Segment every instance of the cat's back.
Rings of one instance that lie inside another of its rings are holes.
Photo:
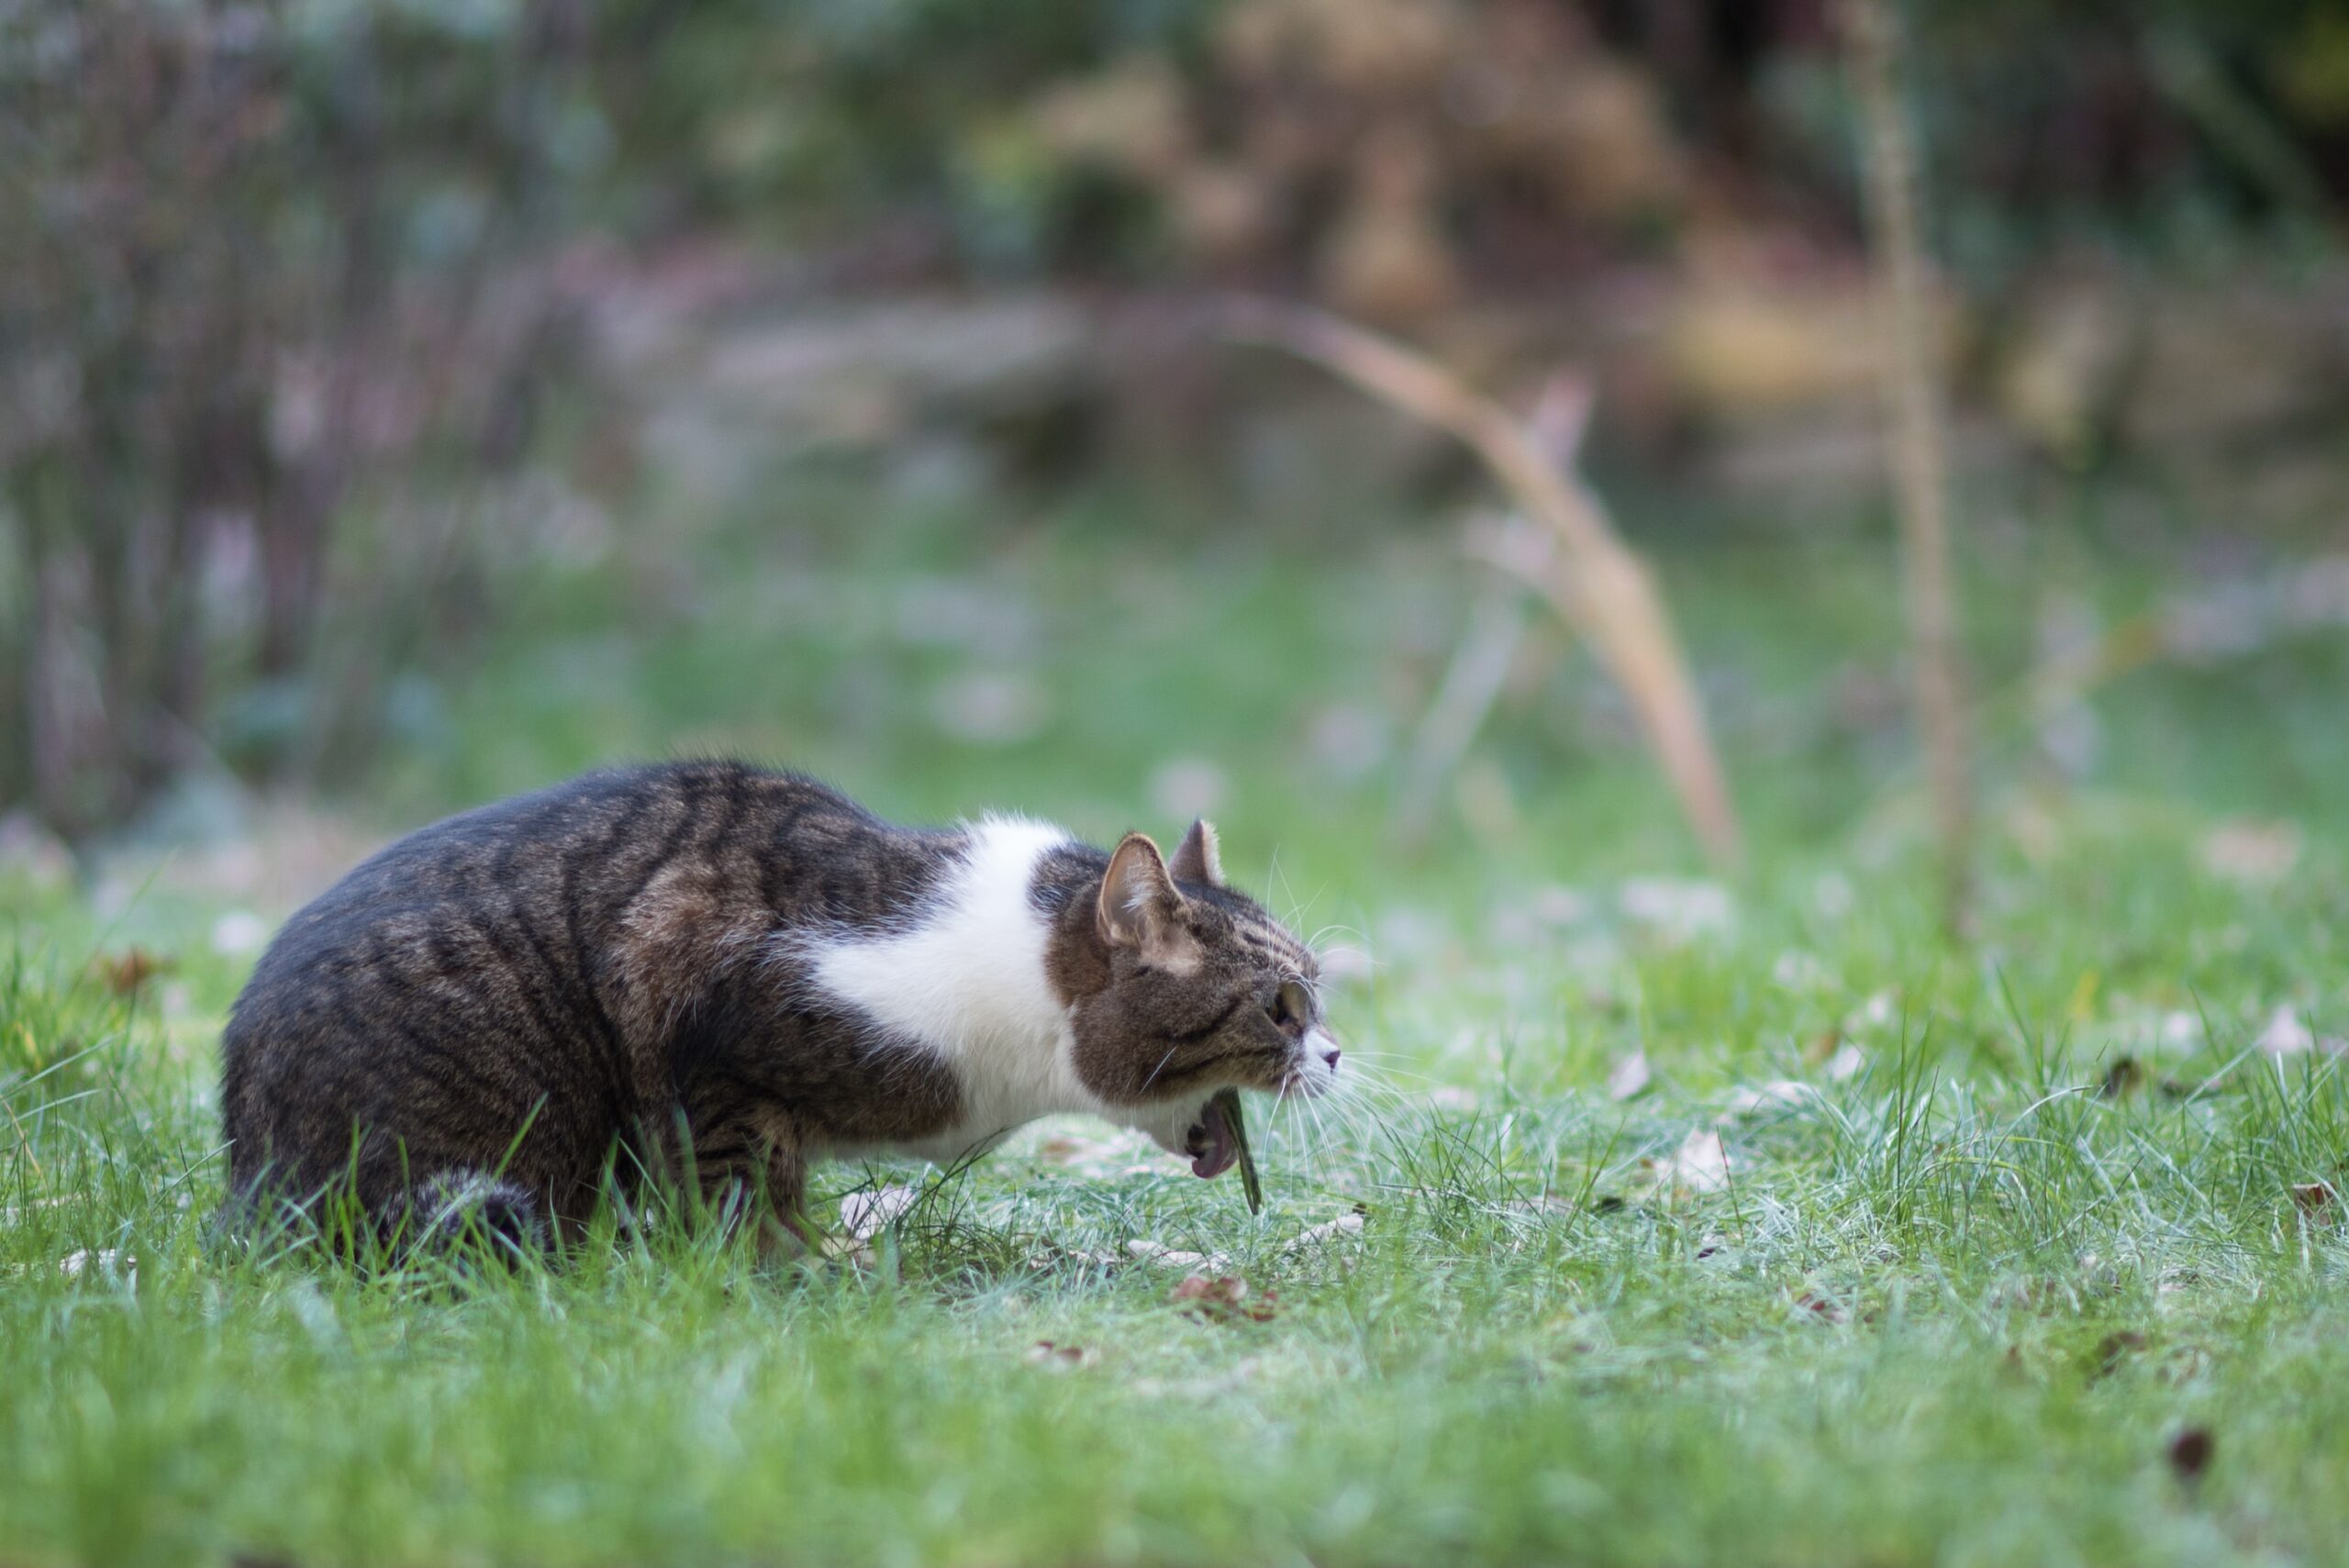
[[[690,762],[605,771],[456,816],[410,833],[370,858],[297,913],[270,944],[237,1002],[223,1037],[223,1111],[242,1167],[262,1151],[301,1145],[314,1156],[347,1142],[353,1121],[394,1128],[429,1115],[461,1123],[478,1113],[519,1116],[544,1100],[543,1122],[570,1108],[584,1147],[605,1138],[657,1076],[657,1033],[707,983],[712,965],[792,912],[863,897],[892,858],[921,860],[923,836],[892,828],[839,793],[806,777],[721,762]]]
[[[462,813],[412,831],[355,867],[289,919],[255,969],[255,983],[310,962],[367,931],[411,926],[422,920],[485,922],[552,914],[567,928],[592,928],[616,917],[659,879],[690,866],[698,881],[726,880],[730,871],[752,878],[764,860],[792,860],[794,841],[806,840],[818,861],[826,846],[892,831],[846,796],[806,776],[724,762],[692,762],[605,770]]]

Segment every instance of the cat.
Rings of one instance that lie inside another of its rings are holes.
[[[1241,1132],[1208,1102],[1226,1086],[1313,1096],[1335,1085],[1342,1052],[1324,1020],[1315,953],[1222,875],[1213,828],[1195,820],[1170,859],[1140,832],[1104,852],[1041,822],[998,816],[941,830],[896,828],[815,780],[725,761],[609,770],[447,819],[394,842],[301,910],[275,935],[235,1005],[223,1037],[222,1106],[234,1210],[348,1193],[378,1237],[415,1239],[472,1227],[517,1247],[579,1234],[607,1186],[680,1182],[738,1213],[756,1203],[763,1237],[785,1247],[812,1238],[801,1209],[811,1161],[889,1152],[955,1162],[1048,1113],[1089,1112],[1137,1128],[1209,1178],[1233,1164]]]

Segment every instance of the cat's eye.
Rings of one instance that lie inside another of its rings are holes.
[[[1274,1023],[1284,1029],[1300,1028],[1309,1019],[1311,1009],[1309,994],[1302,984],[1292,980],[1282,984],[1267,1011]]]

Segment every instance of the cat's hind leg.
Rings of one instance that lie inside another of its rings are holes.
[[[807,1163],[798,1129],[788,1114],[764,1106],[741,1106],[696,1123],[678,1140],[673,1158],[682,1190],[695,1194],[700,1217],[730,1229],[751,1227],[763,1258],[783,1259],[824,1251],[824,1234],[805,1214]]]

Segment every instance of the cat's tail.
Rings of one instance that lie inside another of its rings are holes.
[[[545,1254],[552,1246],[552,1230],[540,1198],[520,1184],[476,1170],[458,1169],[437,1173],[376,1208],[379,1233],[399,1255],[455,1253],[473,1244],[510,1262]]]
[[[297,1197],[265,1173],[235,1184],[210,1228],[214,1240],[239,1245],[314,1240],[355,1261],[406,1262],[427,1257],[493,1256],[510,1263],[551,1252],[555,1236],[541,1195],[517,1182],[472,1168],[451,1168],[372,1196],[354,1195],[347,1182],[327,1184]]]

